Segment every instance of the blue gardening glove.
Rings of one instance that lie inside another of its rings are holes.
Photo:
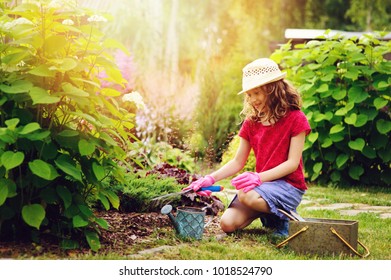
[[[198,191],[200,188],[205,187],[211,186],[215,183],[215,179],[212,176],[208,175],[206,176],[201,178],[193,182],[187,187],[182,190],[183,191],[185,191],[191,189],[198,194],[202,196],[210,196],[210,195],[212,192],[208,190],[204,191]]]
[[[262,182],[258,173],[254,172],[244,172],[233,179],[231,180],[231,184],[238,190],[242,189],[244,193],[248,193],[247,192],[262,184]]]

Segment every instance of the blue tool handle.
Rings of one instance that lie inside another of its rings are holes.
[[[200,191],[204,191],[208,190],[214,192],[219,192],[223,190],[225,188],[222,186],[206,186],[208,187],[203,187],[198,190]]]

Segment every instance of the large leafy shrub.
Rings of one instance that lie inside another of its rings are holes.
[[[94,14],[90,11],[69,6],[65,0],[59,7],[58,1],[36,1],[31,4],[22,4],[12,8],[3,4],[0,22],[0,191],[0,238],[16,238],[20,235],[32,237],[41,232],[48,232],[60,238],[63,248],[70,248],[80,245],[82,235],[94,251],[99,249],[99,227],[107,228],[107,222],[95,216],[89,201],[98,201],[106,209],[119,207],[119,198],[104,181],[108,176],[118,181],[123,180],[124,169],[119,163],[124,162],[125,152],[121,148],[132,136],[128,130],[133,128],[132,115],[121,108],[116,99],[122,93],[112,88],[102,88],[99,73],[104,70],[108,82],[119,85],[126,83],[114,62],[111,51],[119,48],[126,51],[117,41],[105,38],[99,27],[107,21],[104,17]]]
[[[384,55],[391,52],[391,41],[382,41],[371,35],[364,35],[359,38],[328,37],[326,33],[322,38],[297,45],[292,49],[290,43],[283,46],[271,56],[288,72],[288,78],[296,85],[303,96],[304,103],[303,108],[312,127],[312,131],[307,140],[304,153],[305,167],[311,181],[317,180],[325,182],[390,186],[391,182],[391,172],[390,168],[391,154],[390,133],[391,135],[390,106],[391,61],[385,59]]]

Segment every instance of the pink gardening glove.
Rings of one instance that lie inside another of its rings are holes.
[[[211,186],[215,183],[215,179],[212,176],[208,175],[206,176],[201,178],[193,182],[187,187],[182,190],[183,191],[185,191],[191,189],[199,195],[204,196],[210,196],[212,192],[210,190],[202,191],[198,191],[200,188],[205,187]]]
[[[247,193],[249,191],[262,184],[262,182],[258,173],[254,172],[244,172],[233,179],[231,180],[231,184],[238,190],[242,189],[244,191],[243,192]]]

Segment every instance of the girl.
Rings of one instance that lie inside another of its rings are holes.
[[[306,188],[303,170],[302,153],[306,136],[310,131],[310,125],[301,109],[301,98],[297,91],[284,80],[286,73],[282,73],[275,62],[267,58],[262,58],[254,61],[244,67],[242,84],[243,90],[238,94],[244,94],[244,107],[241,113],[245,119],[239,132],[240,140],[239,147],[234,158],[216,171],[194,182],[186,189],[191,188],[196,192],[202,187],[211,185],[220,180],[234,175],[243,169],[252,148],[256,158],[256,172],[245,172],[232,179],[231,183],[239,191],[235,197],[221,217],[221,227],[224,232],[228,233],[244,228],[257,218],[261,218],[263,225],[274,229],[274,237],[288,237],[288,219],[277,210],[282,209],[286,211],[295,211],[301,200]],[[210,195],[210,192],[198,192],[202,195]]]

